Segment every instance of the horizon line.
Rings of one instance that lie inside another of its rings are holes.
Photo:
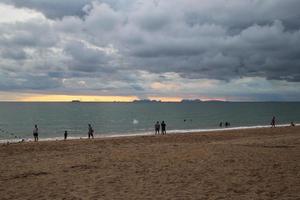
[[[234,100],[230,101],[226,100],[227,101],[219,100],[209,100],[193,101],[193,100],[185,102],[181,101],[171,101],[149,100],[148,102],[146,101],[141,100],[125,101],[77,101],[51,101],[29,101],[3,100],[5,101],[0,100],[0,103],[71,103],[75,104],[86,103],[204,103],[211,102],[230,103],[300,103],[300,99],[299,101],[277,100],[265,100],[267,101],[262,100],[258,101],[254,100],[252,101]]]

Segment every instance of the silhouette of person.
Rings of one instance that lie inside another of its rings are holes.
[[[91,136],[93,140],[94,136],[94,134],[93,136],[94,131],[91,125],[92,124],[88,124],[88,138],[90,139]]]
[[[66,130],[64,133],[64,140],[67,140],[68,134],[68,132]]]
[[[166,125],[164,121],[162,121],[161,126],[161,131],[162,135],[165,135],[166,133]]]
[[[295,126],[294,122],[291,122],[291,126],[294,127],[295,127]]]
[[[155,125],[155,135],[160,133],[160,125],[158,121],[157,121]]]
[[[274,127],[275,129],[276,120],[275,122],[275,117],[274,115],[271,121],[271,127]]]
[[[35,125],[33,131],[34,141],[37,142],[38,140],[38,129],[37,125]]]
[[[228,122],[225,122],[225,126],[226,128],[230,125],[229,124]]]
[[[219,124],[219,127],[222,127],[223,125],[223,123],[221,121]]]

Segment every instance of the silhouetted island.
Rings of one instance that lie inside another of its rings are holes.
[[[203,101],[199,99],[184,99],[180,101],[182,102],[180,103],[199,103]]]
[[[143,99],[141,100],[134,100],[133,103],[161,103],[160,99],[159,101],[155,100]]]
[[[207,100],[203,101],[199,99],[184,99],[179,103],[196,103],[211,102],[226,102],[228,101],[216,100]]]

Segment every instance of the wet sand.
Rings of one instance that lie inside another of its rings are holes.
[[[144,136],[90,140],[50,141],[36,143],[32,142],[0,146],[0,199],[237,199],[265,199],[300,199],[300,127],[272,128],[203,133],[183,134],[160,136]]]

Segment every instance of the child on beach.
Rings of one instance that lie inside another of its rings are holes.
[[[37,125],[35,125],[33,131],[34,141],[37,142],[38,140],[38,129]]]
[[[91,125],[92,124],[88,124],[88,138],[90,139],[91,136],[92,138],[93,140],[94,138],[93,133],[94,131]]]

